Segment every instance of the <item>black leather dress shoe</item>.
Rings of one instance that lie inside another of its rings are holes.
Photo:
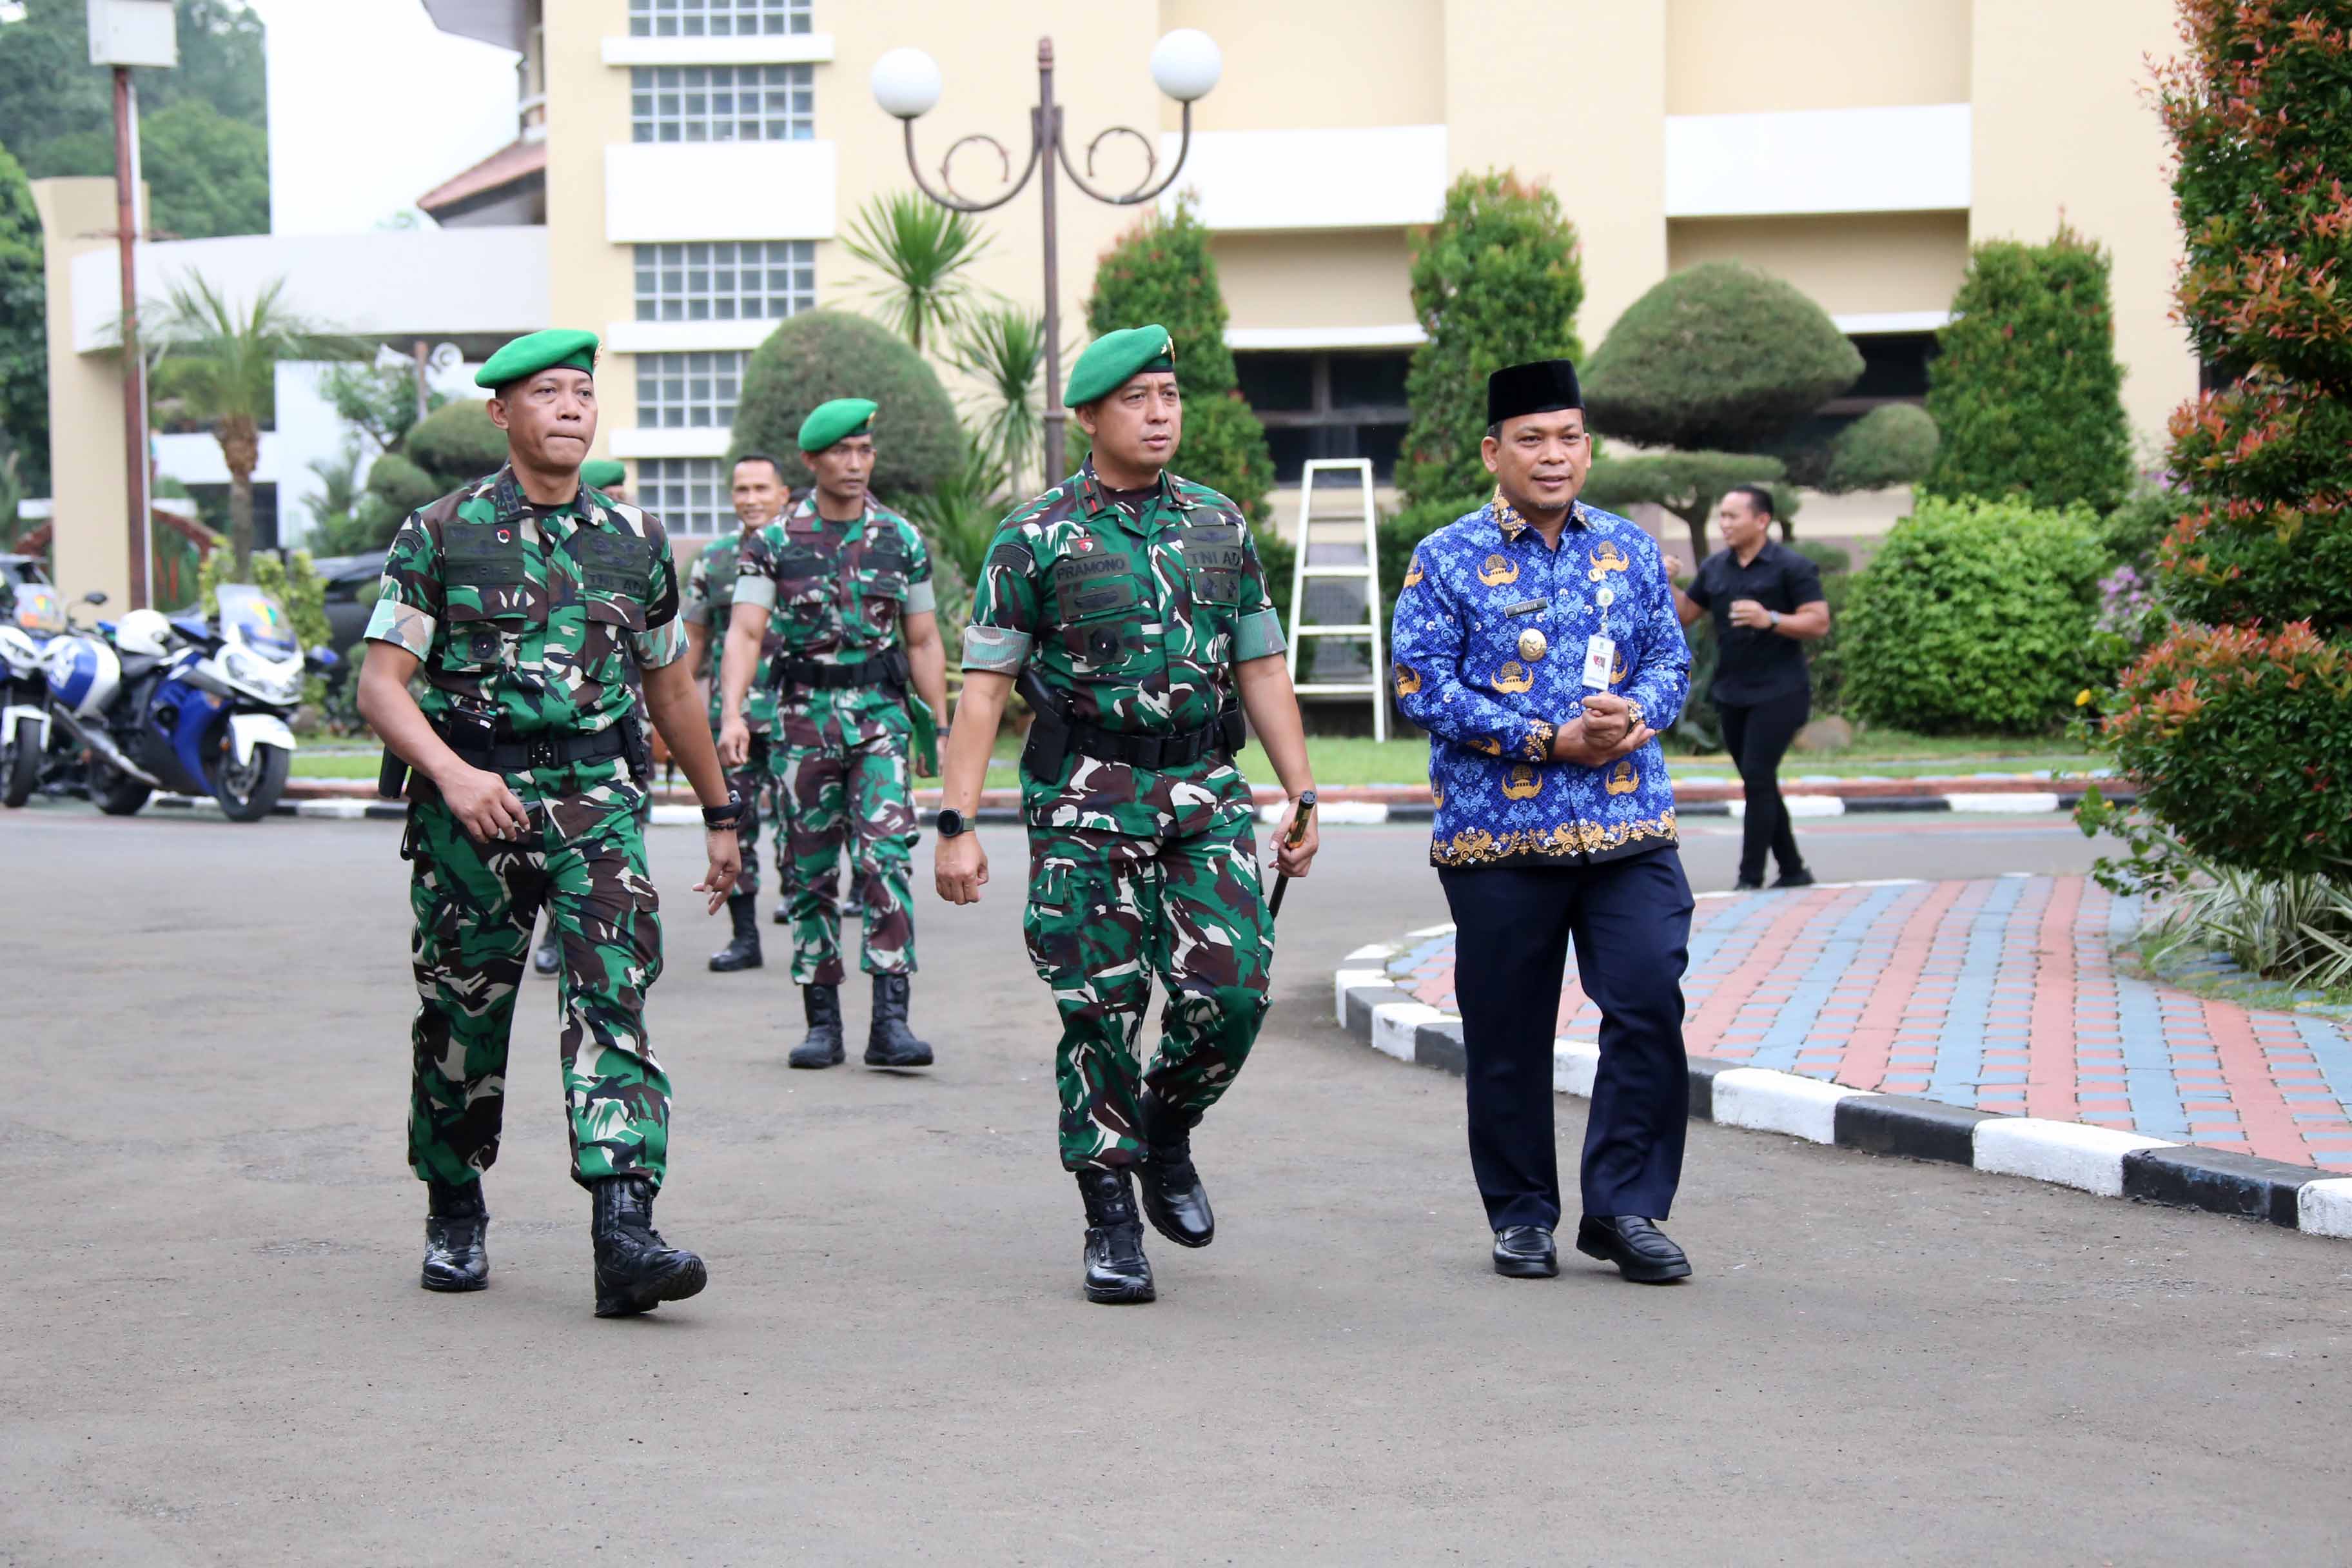
[[[1774,890],[1805,888],[1816,885],[1816,879],[1810,870],[1801,867],[1793,871],[1788,871],[1780,876],[1772,885]]]
[[[1760,881],[1746,879],[1741,879],[1736,881],[1732,890],[1736,892],[1762,890],[1763,885]]]
[[[1515,1225],[1496,1231],[1492,1261],[1496,1273],[1510,1278],[1531,1279],[1556,1277],[1559,1271],[1556,1244],[1552,1231],[1535,1225]]]
[[[1580,1253],[1616,1265],[1626,1280],[1643,1283],[1664,1283],[1690,1277],[1692,1270],[1685,1254],[1648,1219],[1641,1216],[1584,1216],[1580,1222],[1576,1245]]]

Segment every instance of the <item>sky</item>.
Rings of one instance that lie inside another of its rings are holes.
[[[273,229],[287,234],[345,233],[370,229],[413,205],[416,197],[511,141],[517,136],[515,54],[436,30],[419,0],[247,0],[267,25]]]

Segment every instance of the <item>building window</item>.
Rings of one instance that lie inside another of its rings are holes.
[[[804,140],[813,138],[813,68],[805,64],[788,65],[635,68],[632,70],[632,140],[639,143],[688,143]]]
[[[1241,390],[1265,427],[1278,484],[1297,484],[1308,459],[1370,458],[1377,482],[1390,482],[1411,416],[1404,391],[1411,351],[1248,352],[1234,354]]]
[[[727,428],[732,425],[748,352],[642,353],[636,356],[637,421],[640,426],[667,428]]]
[[[635,319],[642,321],[688,321],[782,319],[814,305],[814,241],[646,243],[635,247]]]
[[[804,35],[811,31],[811,0],[629,0],[629,25],[631,37],[682,37]]]
[[[734,523],[731,493],[721,458],[650,458],[638,461],[635,500],[642,508],[656,514],[671,535],[709,535]]]

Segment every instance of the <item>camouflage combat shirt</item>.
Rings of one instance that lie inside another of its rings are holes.
[[[654,516],[583,486],[572,501],[554,508],[530,503],[509,467],[412,513],[389,548],[379,598],[364,636],[402,647],[420,658],[427,688],[419,703],[429,719],[458,714],[490,718],[510,737],[600,732],[629,717],[635,705],[631,669],[666,667],[686,650],[677,574],[665,529]]]
[[[1114,503],[1090,463],[1009,517],[995,534],[980,577],[963,644],[963,668],[1015,676],[1032,663],[1074,721],[1120,733],[1172,734],[1202,730],[1237,700],[1234,665],[1283,652],[1286,647],[1248,525],[1235,503],[1215,491],[1165,472],[1139,505]],[[1249,790],[1231,759],[1214,752],[1189,764],[1156,770],[1073,754],[1057,778],[1023,780],[1024,816],[1034,826],[1099,830],[1138,837],[1195,834],[1250,810]]]
[[[814,491],[776,521],[743,535],[733,602],[766,605],[770,611],[764,665],[757,679],[772,682],[784,658],[835,665],[856,665],[903,645],[902,616],[934,612],[936,595],[929,551],[911,522],[868,499],[861,518],[838,523],[820,517]],[[905,737],[909,728],[905,695],[887,684],[828,689],[800,687],[777,693],[772,710],[776,742],[789,750],[842,749],[888,735]]]
[[[720,679],[743,544],[751,530],[742,530],[705,545],[696,555],[687,575],[681,615],[686,623],[709,627],[709,670],[695,672],[708,677],[710,722],[715,735],[722,719],[723,697]],[[745,719],[751,731],[762,734],[772,728],[776,707],[772,661],[782,645],[772,617],[764,636],[761,654],[745,702]]]

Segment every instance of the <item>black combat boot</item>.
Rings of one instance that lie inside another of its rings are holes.
[[[1146,1150],[1139,1175],[1142,1211],[1155,1229],[1169,1239],[1187,1247],[1203,1247],[1214,1239],[1214,1219],[1205,1190],[1192,1161],[1189,1138],[1200,1116],[1181,1113],[1147,1088],[1139,1097],[1139,1131]]]
[[[907,1022],[910,984],[907,973],[877,973],[872,976],[872,1016],[864,1061],[868,1066],[901,1068],[929,1067],[935,1061],[932,1047],[912,1033]]]
[[[805,1039],[788,1055],[788,1066],[797,1068],[822,1068],[844,1062],[845,1055],[837,987],[827,984],[813,984],[802,987],[808,1030]]]
[[[760,934],[757,928],[755,894],[738,893],[729,896],[728,906],[732,926],[732,936],[730,942],[709,959],[709,967],[712,972],[728,973],[761,967],[763,963]]]
[[[1142,1249],[1142,1231],[1125,1169],[1110,1170],[1088,1168],[1076,1173],[1088,1219],[1084,1254],[1085,1292],[1089,1301],[1100,1304],[1145,1303],[1156,1300],[1150,1268]]]
[[[479,1179],[461,1185],[428,1181],[428,1216],[425,1223],[426,1248],[419,1284],[427,1290],[458,1292],[484,1289],[488,1282],[486,1236],[488,1216]]]
[[[707,1283],[707,1268],[698,1256],[668,1246],[652,1226],[653,1183],[645,1176],[619,1175],[590,1182],[593,1206],[592,1237],[594,1250],[597,1317],[615,1317],[642,1313],[665,1301],[687,1299],[701,1291]]]
[[[560,970],[562,960],[561,943],[551,919],[541,939],[532,952],[532,967],[537,973],[543,976],[552,976]]]

